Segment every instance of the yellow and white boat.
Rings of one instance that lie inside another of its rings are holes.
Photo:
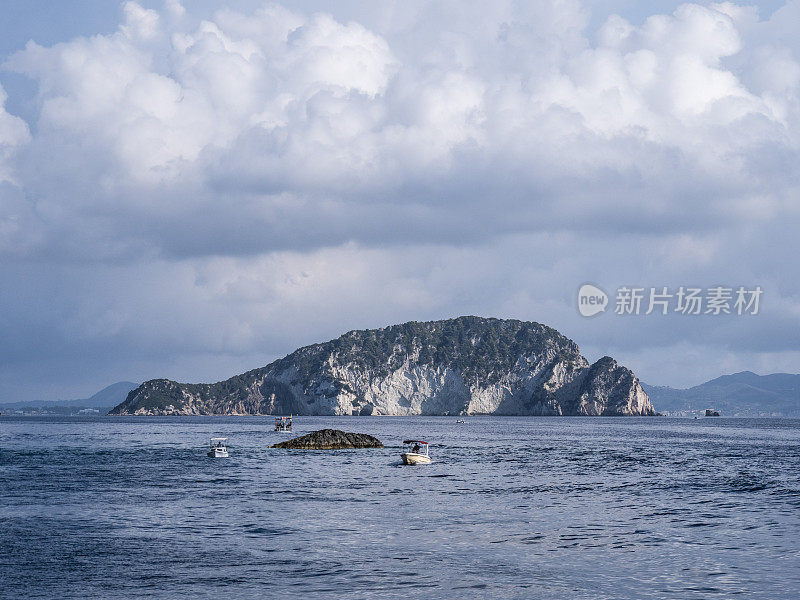
[[[282,416],[276,417],[275,422],[275,427],[274,431],[287,432],[292,432],[292,423],[293,415],[288,416],[290,417]]]
[[[402,462],[407,465],[426,464],[431,462],[428,451],[428,443],[420,440],[407,440],[402,443],[405,445],[404,451],[401,455]]]

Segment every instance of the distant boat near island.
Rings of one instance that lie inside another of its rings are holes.
[[[292,432],[292,421],[293,423],[292,415],[288,416],[280,416],[275,419],[275,431],[288,432]]]

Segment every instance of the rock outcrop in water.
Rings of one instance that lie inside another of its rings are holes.
[[[319,450],[338,449],[377,448],[384,448],[382,442],[377,438],[366,434],[354,433],[348,433],[340,430],[324,429],[306,435],[273,445],[272,448],[296,449],[315,449]]]
[[[655,415],[652,404],[633,373],[607,356],[590,365],[581,354],[577,345],[552,328],[533,322],[473,317],[462,317],[443,321],[406,323],[375,330],[352,331],[332,341],[304,347],[269,365],[215,384],[183,384],[163,379],[147,381],[133,391],[109,414],[148,415],[278,414],[313,415],[455,415],[478,414],[519,415]]]

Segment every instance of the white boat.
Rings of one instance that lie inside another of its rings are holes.
[[[211,438],[210,443],[210,448],[208,452],[207,451],[207,456],[211,457],[220,458],[227,458],[229,455],[227,447],[227,438]]]
[[[284,416],[276,417],[275,422],[275,431],[292,431],[292,414],[288,417]]]
[[[404,451],[401,455],[402,462],[407,465],[426,464],[431,462],[428,452],[428,443],[420,440],[407,440],[402,443],[405,445]]]

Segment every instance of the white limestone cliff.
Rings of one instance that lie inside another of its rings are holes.
[[[351,332],[333,341],[302,348],[273,364],[216,384],[180,384],[167,380],[150,380],[135,390],[111,414],[157,415],[244,414],[391,415],[458,415],[481,414],[529,415],[655,415],[649,399],[633,373],[607,356],[591,365],[580,355],[578,346],[551,328],[535,323],[464,316],[453,320],[424,323],[413,322],[377,330]]]

